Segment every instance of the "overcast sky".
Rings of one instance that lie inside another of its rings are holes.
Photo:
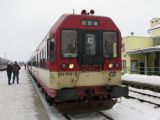
[[[121,31],[122,37],[130,35],[130,32],[134,32],[136,36],[149,36],[147,32],[150,26],[149,21],[153,18],[160,18],[160,0],[0,0],[0,57],[5,57],[13,61],[28,61],[30,57],[36,48],[44,37],[51,27],[60,16],[65,13],[72,13],[72,10],[75,9],[75,13],[79,14],[83,8],[89,11],[94,8],[96,15],[108,16],[108,17],[112,18]],[[6,53],[6,55],[3,54]]]

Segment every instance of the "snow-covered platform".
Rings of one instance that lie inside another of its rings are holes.
[[[142,87],[148,89],[159,91],[160,91],[160,76],[150,76],[146,75],[134,74],[124,74],[122,77],[122,79],[123,83],[129,85],[133,86]]]
[[[0,120],[48,120],[48,117],[41,102],[37,93],[32,83],[32,80],[26,69],[21,68],[23,69],[20,70],[19,79],[20,84],[16,84],[8,85],[7,76],[7,75],[6,71],[0,72]]]

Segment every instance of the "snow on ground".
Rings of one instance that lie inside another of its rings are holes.
[[[106,114],[111,117],[115,120],[160,120],[160,108],[155,109],[154,107],[155,106],[148,103],[144,103],[134,99],[128,99],[122,98],[122,102],[117,103],[111,110],[102,111]]]
[[[66,120],[62,114],[57,110],[55,106],[49,106],[49,105],[46,101],[44,95],[40,89],[41,88],[38,88],[35,82],[33,81],[35,80],[32,81],[34,86],[36,90],[43,105],[45,109],[45,111],[46,111],[48,116],[50,120]],[[46,120],[45,118],[44,120]]]
[[[151,76],[146,75],[134,74],[125,74],[122,76],[122,80],[130,81],[134,81],[142,83],[147,83],[155,85],[160,85],[160,76],[153,76],[149,75]]]
[[[8,85],[7,76],[7,75],[6,71],[0,72],[0,120],[38,120],[37,115],[37,113],[34,104],[34,100],[32,90],[33,92],[33,86],[31,82],[27,77],[27,72],[23,69],[21,70],[20,71],[20,77],[19,75],[20,80],[20,84],[18,84]]]

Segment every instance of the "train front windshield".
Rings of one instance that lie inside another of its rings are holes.
[[[78,37],[78,31],[76,30],[68,30],[66,29],[61,31],[61,57],[67,57],[65,58],[71,57],[75,58],[76,57],[81,56],[77,54],[80,54],[84,56],[97,56],[102,55],[102,56],[107,58],[107,57],[111,58],[114,57],[118,57],[118,37],[117,32],[107,31],[101,31],[101,34],[100,31],[94,31],[82,30]]]
[[[77,57],[77,31],[75,30],[62,30],[61,35],[61,56],[64,57]]]
[[[118,45],[117,47],[118,42],[117,33],[115,32],[103,32],[103,53],[104,57],[118,57],[118,50],[117,52],[118,48],[117,50]]]

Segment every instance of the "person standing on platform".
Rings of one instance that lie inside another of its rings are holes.
[[[0,70],[2,71],[6,70],[8,79],[8,85],[11,85],[11,81],[10,83],[11,80],[13,68],[13,65],[11,63],[10,61],[7,66],[8,67]]]
[[[15,80],[16,77],[17,83],[18,85],[19,83],[19,70],[22,68],[17,64],[16,60],[13,65],[13,80],[12,84],[14,84]]]

